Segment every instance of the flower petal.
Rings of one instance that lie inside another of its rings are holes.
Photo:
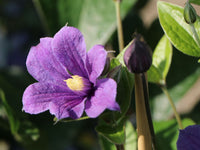
[[[56,80],[63,80],[69,77],[69,76],[66,69],[62,64],[57,61],[53,55],[51,47],[52,38],[42,38],[41,37],[40,42],[38,45],[31,48],[26,61],[27,68],[29,72],[36,80],[41,81],[51,81],[56,82]]]
[[[106,108],[111,110],[115,110],[119,111],[121,109],[115,100],[116,96],[116,91],[117,87],[116,82],[112,79],[104,78],[106,79],[97,80],[97,88],[94,94],[91,98],[86,101],[86,106],[85,111],[89,117],[94,118],[100,115]]]
[[[75,75],[79,75],[84,77],[88,77],[87,72],[85,68],[86,52],[86,47],[85,42],[83,36],[79,30],[75,28],[66,26],[62,28],[61,29],[61,30],[55,34],[54,38],[53,39],[52,46],[54,53],[57,58],[67,69],[69,71],[73,74]]]
[[[33,114],[37,114],[45,111],[49,109],[49,106],[52,101],[61,101],[66,100],[77,99],[78,96],[71,92],[68,88],[68,87],[61,84],[57,85],[50,83],[44,83],[38,82],[40,83],[35,83],[29,86],[28,86],[23,95],[23,110],[28,113]]]
[[[79,98],[69,100],[69,99],[64,100],[60,101],[53,101],[50,106],[50,113],[55,115],[58,119],[61,119],[69,117],[73,119],[76,119],[81,117],[83,113],[85,106],[85,102],[84,98],[79,97]]]
[[[87,67],[89,74],[89,78],[91,82],[95,83],[97,78],[100,76],[104,68],[106,61],[107,53],[103,46],[99,45],[95,45],[93,48],[88,51],[87,56]]]
[[[180,150],[199,150],[200,146],[200,142],[199,144],[200,138],[200,125],[191,125],[193,126],[189,126],[184,129],[185,130],[180,130],[179,137],[177,143],[177,149]]]

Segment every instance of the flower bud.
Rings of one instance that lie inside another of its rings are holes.
[[[130,72],[135,73],[143,73],[147,71],[150,67],[152,63],[152,56],[150,48],[145,42],[140,40],[141,36],[140,35],[136,35],[136,37],[129,46],[126,50],[124,56],[124,60],[125,64]]]
[[[186,4],[184,8],[184,17],[185,21],[189,24],[193,24],[196,20],[197,16],[196,18],[197,15],[195,10],[192,5],[188,2],[186,2]]]

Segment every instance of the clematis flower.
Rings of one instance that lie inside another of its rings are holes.
[[[184,129],[185,130],[180,130],[180,131],[177,143],[177,150],[199,150],[200,148],[200,125],[191,125],[193,126],[189,126]]]
[[[106,109],[118,111],[120,110],[119,106],[115,100],[116,96],[116,90],[117,86],[115,81],[109,78],[99,79],[105,65],[107,54],[103,46],[96,45],[86,53],[86,45],[83,36],[79,30],[73,27],[65,26],[58,31],[53,38],[48,37],[40,39],[40,43],[36,46],[32,47],[28,55],[26,63],[28,71],[38,82],[32,84],[27,87],[23,95],[23,110],[28,113],[33,114],[37,114],[48,110],[59,119],[61,119],[69,117],[75,119],[80,118],[85,111],[89,117],[94,118],[98,116]]]

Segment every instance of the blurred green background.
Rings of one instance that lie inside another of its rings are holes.
[[[30,115],[22,112],[22,98],[23,92],[29,84],[36,82],[27,72],[25,64],[27,55],[31,46],[38,44],[40,37],[52,36],[63,26],[67,23],[70,26],[74,26],[81,30],[85,38],[89,50],[93,44],[101,44],[105,45],[107,50],[116,50],[115,56],[118,52],[118,46],[116,28],[115,6],[112,0],[40,0],[40,6],[37,0],[0,0],[0,88],[5,95],[9,108],[6,109],[2,99],[0,99],[0,150],[3,145],[7,146],[11,150],[93,150],[99,150],[100,146],[97,133],[94,128],[97,123],[97,119],[90,119],[77,122],[60,123],[54,124],[53,117],[47,112],[37,115]],[[200,111],[199,94],[192,91],[191,88],[198,88],[193,86],[195,84],[199,85],[198,77],[200,72],[197,58],[187,56],[178,51],[174,47],[172,63],[167,79],[167,84],[172,97],[176,103],[181,103],[185,95],[189,90],[192,94],[188,97],[196,102],[187,106],[192,108],[188,111],[181,107],[178,111],[182,114],[182,118],[188,117],[197,123],[200,123],[199,115]],[[134,32],[141,33],[147,42],[153,50],[163,34],[158,18],[154,20],[147,26],[141,15],[149,4],[150,0],[123,0],[121,7],[121,14],[123,19],[123,23],[125,44],[127,44],[131,41]],[[151,103],[151,108],[154,120],[166,120],[173,116],[167,100],[158,86],[150,83],[149,87]],[[11,115],[14,119],[14,126],[20,122],[18,133],[24,140],[19,140],[18,135],[13,135],[10,129],[9,116],[6,112],[9,109],[12,113]],[[131,119],[134,126],[135,120],[134,113],[134,100],[130,108]],[[152,6],[155,10],[149,10],[153,12],[156,10],[156,6]],[[43,15],[40,14],[40,9],[43,9]],[[28,135],[31,135],[32,139]],[[35,137],[36,141],[33,140]]]

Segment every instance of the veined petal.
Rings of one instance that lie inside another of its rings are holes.
[[[177,143],[177,149],[180,150],[199,150],[200,146],[200,142],[199,144],[200,138],[200,125],[191,125],[193,126],[189,126],[182,130],[180,130],[179,137]]]
[[[94,118],[100,115],[106,108],[111,110],[115,110],[119,111],[120,109],[120,108],[116,101],[115,102],[117,86],[115,81],[112,79],[104,78],[106,79],[97,80],[97,88],[94,94],[91,98],[86,101],[86,106],[85,111],[89,117]]]
[[[88,77],[88,74],[85,68],[86,54],[86,47],[85,42],[83,36],[79,30],[73,27],[70,27],[66,26],[62,28],[61,29],[61,30],[55,34],[52,44],[53,51],[57,59],[58,60],[66,67],[68,71],[75,75],[79,75],[84,77]]]
[[[63,80],[69,77],[69,76],[66,69],[62,64],[57,61],[53,55],[51,47],[52,38],[42,38],[41,37],[40,42],[38,45],[31,48],[29,53],[27,59],[26,63],[28,71],[36,80],[41,81],[41,82],[46,81],[50,82],[51,81],[55,82],[58,80]]]
[[[33,114],[37,114],[41,112],[43,112],[49,109],[49,106],[52,101],[59,101],[68,100],[77,99],[78,96],[71,92],[68,88],[68,87],[61,84],[56,85],[51,83],[44,83],[38,82],[40,83],[35,83],[27,87],[23,95],[23,110],[28,113]]]
[[[81,117],[84,111],[85,105],[85,101],[83,97],[78,97],[80,98],[72,99],[68,99],[60,101],[53,101],[50,105],[50,113],[56,116],[56,118],[61,119],[69,117],[73,119],[76,119]]]
[[[93,48],[88,51],[87,56],[87,67],[89,74],[89,78],[91,82],[95,83],[97,78],[100,76],[104,68],[106,61],[107,53],[103,46],[99,45],[95,45]]]

